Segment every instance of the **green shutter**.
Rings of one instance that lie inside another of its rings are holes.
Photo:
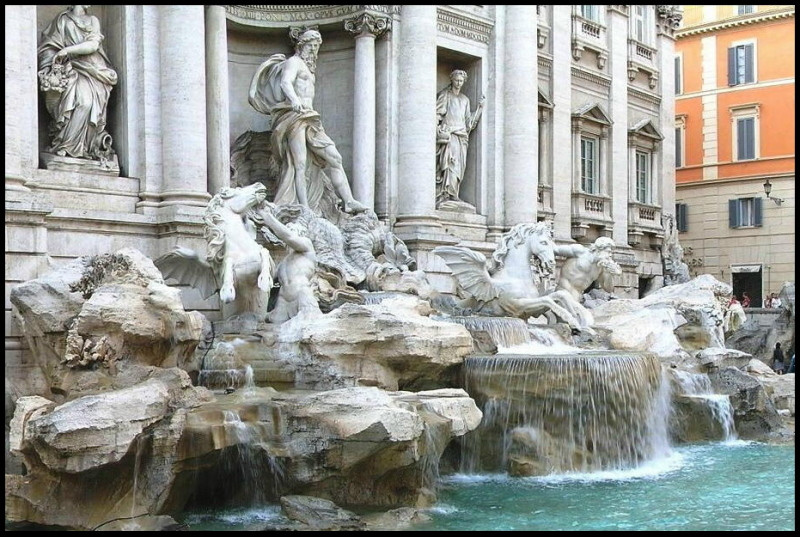
[[[760,197],[756,197],[753,201],[754,201],[754,225],[757,227],[761,227],[763,224],[763,212],[762,203],[763,199]]]
[[[736,85],[736,47],[732,47],[728,49],[728,82],[729,86]]]
[[[753,44],[744,45],[745,69],[745,76],[744,83],[751,83],[755,81],[754,72],[754,48]]]
[[[737,199],[729,200],[729,227],[734,228],[739,227],[739,203]]]

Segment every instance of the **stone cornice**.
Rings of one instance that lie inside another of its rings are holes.
[[[580,67],[573,66],[571,70],[573,78],[582,79],[599,85],[605,87],[610,87],[611,83],[611,79],[610,77],[589,71]]]
[[[484,44],[489,42],[494,24],[489,20],[475,15],[468,15],[448,8],[443,6],[437,6],[437,29],[441,32],[479,42]]]
[[[363,13],[367,13],[378,16],[391,16],[400,12],[400,5],[225,5],[227,18],[242,25],[277,28],[282,28],[300,23],[308,23],[321,24],[343,22],[347,19]]]
[[[538,67],[540,74],[543,74],[547,76],[551,76],[552,66],[552,59],[547,57],[543,57],[542,55],[538,55],[537,60]]]
[[[660,96],[656,94],[639,89],[629,85],[628,88],[628,95],[639,99],[643,101],[648,102],[655,105],[660,105],[662,100]]]
[[[717,21],[680,29],[675,32],[675,37],[678,38],[705,33],[752,24],[784,18],[794,17],[796,8],[792,5],[780,10],[758,13],[744,15],[722,21]]]

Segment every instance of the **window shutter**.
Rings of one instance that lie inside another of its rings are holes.
[[[745,64],[745,78],[744,82],[751,83],[755,81],[754,72],[754,48],[753,44],[749,44],[744,46]]]
[[[746,158],[746,130],[745,125],[746,119],[738,119],[736,123],[737,131],[737,152],[735,160],[742,160]]]
[[[763,224],[763,216],[762,203],[763,199],[761,197],[757,197],[753,199],[754,205],[754,225],[757,227],[761,227]]]
[[[676,56],[674,60],[674,74],[675,94],[682,94],[681,81],[681,56]]]
[[[750,159],[754,159],[756,155],[755,146],[755,118],[747,118],[745,125],[745,129],[747,134],[746,157]]]
[[[734,228],[739,227],[739,205],[738,200],[734,199],[729,200],[729,227]]]
[[[678,229],[679,232],[684,232],[688,230],[688,205],[683,203],[677,205],[677,209]]]
[[[730,47],[732,48],[728,48],[728,82],[729,86],[736,85],[736,51],[735,47]]]
[[[676,126],[675,131],[675,167],[683,167],[682,156],[682,151],[681,128]]]

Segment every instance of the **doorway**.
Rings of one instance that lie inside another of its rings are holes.
[[[747,266],[748,270],[742,271],[742,267],[732,267],[732,280],[733,292],[741,302],[744,291],[747,292],[751,300],[750,307],[762,307],[762,271],[759,265],[756,271],[751,269],[756,267],[752,266]]]

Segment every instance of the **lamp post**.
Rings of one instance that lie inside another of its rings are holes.
[[[776,203],[779,207],[785,200],[780,198],[770,196],[771,191],[772,189],[772,185],[768,178],[763,185],[765,194],[768,199],[770,199]]]

